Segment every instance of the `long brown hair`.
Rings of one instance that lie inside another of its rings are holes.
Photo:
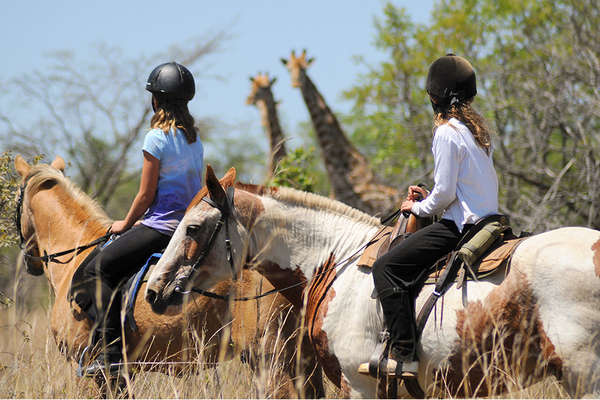
[[[171,129],[178,128],[184,132],[188,144],[194,143],[197,138],[197,134],[194,119],[189,112],[188,107],[186,102],[173,102],[159,99],[158,97],[155,97],[157,106],[154,114],[151,120],[151,129],[157,128],[163,130],[163,132],[168,133]]]
[[[490,155],[491,143],[491,132],[485,120],[471,105],[472,98],[466,101],[462,101],[451,106],[446,110],[442,112],[434,112],[434,126],[435,128],[448,122],[451,118],[455,118],[465,124],[471,132],[478,145],[485,150],[486,154]]]

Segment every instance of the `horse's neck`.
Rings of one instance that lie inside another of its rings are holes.
[[[258,259],[269,261],[277,265],[282,269],[302,273],[306,279],[310,280],[315,269],[327,261],[332,253],[336,262],[343,260],[351,256],[375,234],[377,227],[362,221],[358,221],[350,217],[322,211],[290,206],[284,208],[275,206],[264,214],[253,230],[253,253],[258,255]]]
[[[56,185],[53,189],[41,191],[33,195],[30,201],[40,253],[45,253],[51,254],[71,249],[77,246],[87,244],[105,233],[106,229],[103,223],[89,215],[80,204],[72,200],[60,185]],[[73,257],[73,253],[58,258],[62,261],[68,261],[72,256],[72,260],[66,264],[49,263],[48,270],[48,278],[55,291],[64,284],[64,280],[72,276],[77,266],[81,261],[82,257]]]

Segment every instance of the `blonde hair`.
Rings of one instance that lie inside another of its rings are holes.
[[[491,143],[491,132],[486,123],[485,120],[471,105],[472,98],[469,100],[452,105],[446,110],[442,112],[436,112],[434,115],[434,129],[448,122],[451,118],[455,118],[465,124],[471,132],[477,144],[486,151],[486,154],[490,155]]]
[[[157,128],[166,133],[173,129],[175,131],[177,127],[184,132],[188,144],[194,143],[197,139],[197,135],[194,118],[190,114],[186,103],[180,102],[176,102],[160,101],[157,99],[158,106],[151,120],[151,128],[153,129]]]

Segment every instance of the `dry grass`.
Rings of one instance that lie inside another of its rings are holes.
[[[76,377],[76,363],[67,360],[59,351],[49,331],[48,312],[41,310],[21,315],[13,308],[0,310],[0,398],[91,398],[102,396],[93,380]],[[261,372],[257,373],[238,359],[222,362],[215,368],[193,371],[193,366],[176,376],[155,372],[140,372],[128,384],[131,395],[137,398],[264,398],[269,396],[269,389],[278,384],[274,381],[280,364],[276,357],[260,359]],[[558,381],[552,377],[546,377],[539,383],[529,386],[527,381],[518,377],[518,367],[506,365],[505,371],[486,374],[482,384],[497,388],[499,383],[495,377],[502,376],[502,382],[510,391],[497,397],[505,398],[569,398]],[[338,391],[330,382],[326,381],[327,398],[336,398]],[[446,398],[453,398],[454,394],[443,390],[436,395]],[[128,392],[122,392],[121,396],[128,397]],[[202,363],[202,358],[198,357],[198,364]]]
[[[48,313],[42,310],[26,314],[20,315],[13,308],[0,310],[0,398],[91,398],[103,396],[92,379],[76,377],[76,362],[69,361],[59,351],[49,330]],[[277,369],[282,367],[276,355],[257,360],[261,368],[259,373],[253,372],[249,365],[237,359],[221,362],[218,367],[199,370],[195,367],[203,363],[201,356],[197,356],[197,364],[192,364],[177,374],[169,375],[157,372],[139,372],[127,385],[133,397],[140,398],[267,398],[272,389],[277,387]],[[327,383],[329,397],[335,397],[336,389],[332,384]],[[112,398],[113,392],[106,395]],[[120,396],[128,397],[126,392]]]

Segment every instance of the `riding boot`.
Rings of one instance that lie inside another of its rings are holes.
[[[83,375],[91,377],[103,372],[107,376],[111,377],[118,376],[122,359],[120,338],[118,334],[115,334],[113,329],[109,328],[95,330],[97,331],[93,334],[99,338],[93,340],[92,343],[93,348],[96,352],[96,356],[84,370]]]
[[[416,326],[414,308],[414,302],[409,292],[400,290],[396,290],[393,294],[380,298],[385,322],[387,326],[390,336],[390,352],[388,366],[388,372],[392,367],[396,376],[401,376],[404,378],[411,378],[415,377],[418,369],[418,361],[416,355]]]
[[[118,375],[122,358],[121,330],[120,317],[120,302],[115,302],[106,312],[105,314],[96,325],[92,335],[92,339],[91,348],[95,350],[97,356],[95,358],[84,371],[84,376],[94,376],[102,371],[108,376],[114,376]]]
[[[380,341],[369,363],[362,363],[357,372],[374,376],[385,375],[407,379],[415,379],[419,366],[416,354],[416,326],[414,312],[414,301],[409,292],[398,287],[394,287],[380,297],[384,320],[387,329],[380,334]]]

